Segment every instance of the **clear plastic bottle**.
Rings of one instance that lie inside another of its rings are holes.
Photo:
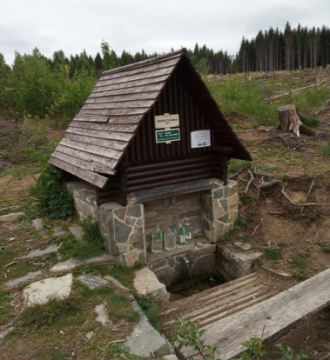
[[[177,247],[181,248],[181,247],[185,246],[185,229],[181,221],[179,221],[176,228],[177,246]]]
[[[185,229],[185,243],[188,244],[192,244],[193,242],[192,232],[191,225],[188,218],[186,217],[182,219],[182,223]]]
[[[151,251],[153,253],[161,253],[163,249],[163,235],[159,225],[157,225],[155,230],[152,234],[152,238]]]
[[[169,228],[167,228],[164,235],[164,240],[165,250],[170,251],[174,250],[176,247],[176,236],[174,232],[174,231]]]

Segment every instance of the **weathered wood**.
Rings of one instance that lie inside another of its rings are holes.
[[[108,109],[104,110],[90,109],[82,109],[78,115],[101,115],[110,117],[111,116],[135,115],[143,115],[149,109],[147,108],[139,108],[137,109]]]
[[[163,88],[164,84],[165,83],[157,83],[155,84],[150,85],[138,86],[133,88],[129,88],[117,90],[102,90],[98,89],[96,90],[94,89],[91,95],[92,96],[115,96],[131,94],[144,93],[146,93],[158,91],[158,93]]]
[[[55,166],[72,174],[96,186],[100,188],[102,188],[105,186],[109,179],[105,177],[86,170],[81,169],[71,164],[65,162],[61,160],[51,157],[49,161]]]
[[[109,117],[108,116],[100,115],[93,115],[95,116],[87,115],[79,115],[79,114],[75,116],[74,120],[76,121],[80,121],[95,122],[103,123],[107,122]]]
[[[82,109],[127,109],[134,108],[132,109],[144,108],[148,109],[154,102],[154,100],[148,100],[144,101],[140,100],[136,100],[138,101],[117,102],[109,103],[111,102],[104,102],[100,103],[98,102],[90,104],[91,103],[85,103]]]
[[[263,337],[264,343],[268,344],[274,341],[287,332],[300,321],[308,316],[317,312],[330,305],[330,268],[309,279],[254,306],[218,321],[208,328],[207,332],[204,337],[206,344],[219,347],[215,356],[225,360],[229,359],[242,353],[245,349],[241,344],[246,341],[254,335],[260,337],[264,326],[265,330]],[[193,353],[187,349],[183,352],[185,356],[189,356]]]
[[[116,172],[117,171],[113,170],[117,163],[117,160],[115,160],[108,158],[103,157],[99,155],[90,153],[72,148],[65,145],[60,144],[56,149],[54,152],[54,154],[58,151],[64,154],[75,157],[79,160],[81,160],[89,162],[93,162],[101,167],[107,167],[109,170],[106,172],[111,174],[110,172],[112,169],[113,173],[112,175],[116,173]]]
[[[125,125],[117,125],[105,123],[105,124],[94,123],[77,121],[73,121],[70,125],[70,127],[88,129],[106,132],[121,132],[134,133],[137,127],[137,125],[124,124]]]
[[[111,140],[95,138],[82,135],[79,135],[71,133],[65,133],[65,138],[78,142],[85,144],[89,144],[101,146],[111,149],[118,150],[123,150],[127,146],[127,142],[115,140]]]
[[[305,134],[308,135],[314,135],[315,133],[305,125],[304,125],[299,116],[296,109],[295,105],[291,104],[287,104],[289,105],[284,105],[279,107],[278,109],[278,113],[280,121],[280,128],[282,131],[287,133],[292,132],[299,137],[300,136],[300,132]]]
[[[84,144],[77,142],[64,138],[60,144],[58,145],[63,145],[79,151],[81,151],[93,154],[105,159],[106,163],[110,166],[111,166],[117,163],[117,160],[121,157],[122,153],[121,151],[105,148],[101,146],[97,145],[88,144]],[[98,160],[93,160],[96,161]]]
[[[93,93],[90,95],[85,103],[87,104],[94,103],[101,103],[106,102],[104,103],[122,102],[140,100],[145,100],[156,99],[159,93],[158,91],[153,91],[149,92],[142,92],[135,94],[128,94],[110,95],[106,95],[107,92],[103,93]]]
[[[127,133],[122,133],[117,132],[109,133],[95,130],[69,127],[67,131],[69,133],[70,133],[92,137],[104,139],[119,140],[128,142],[131,138],[132,138],[133,134]]]
[[[115,171],[114,171],[108,167],[106,167],[100,164],[90,161],[81,160],[75,156],[69,155],[61,152],[59,148],[52,154],[52,158],[53,157],[73,165],[84,170],[87,170],[93,172],[98,172],[113,175],[115,174]]]
[[[99,82],[96,85],[96,87],[104,86],[109,85],[119,84],[145,79],[149,79],[171,74],[173,70],[173,66],[168,66],[168,67],[161,69],[145,72],[138,74],[126,74],[128,75],[121,74],[123,75],[117,78],[105,79],[101,77]]]

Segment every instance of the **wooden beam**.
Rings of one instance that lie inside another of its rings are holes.
[[[227,360],[242,353],[245,349],[241,344],[255,335],[260,338],[265,325],[265,331],[263,337],[264,343],[268,344],[274,341],[286,333],[300,321],[306,317],[315,313],[330,305],[330,268],[309,279],[256,305],[227,317],[216,322],[208,328],[204,338],[206,344],[219,347],[215,357]],[[183,352],[186,357],[191,356],[194,352],[185,348]]]
[[[132,138],[133,134],[129,133],[115,132],[109,133],[95,130],[70,127],[69,127],[67,131],[67,133],[71,133],[79,135],[87,136],[96,138],[105,139],[115,140],[119,140],[127,142]]]

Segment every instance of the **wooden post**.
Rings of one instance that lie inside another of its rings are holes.
[[[303,123],[298,115],[296,107],[292,104],[287,105],[283,105],[278,108],[278,113],[280,121],[280,126],[279,126],[282,131],[287,133],[291,132],[299,137],[301,133],[312,136],[316,134],[313,131],[305,125]]]

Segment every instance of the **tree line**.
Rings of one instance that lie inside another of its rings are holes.
[[[294,70],[295,69],[315,68],[319,66],[326,67],[330,62],[330,29],[326,26],[315,28],[303,27],[299,24],[296,28],[292,28],[289,22],[287,22],[284,31],[280,31],[278,28],[274,29],[271,27],[267,30],[263,32],[259,31],[255,38],[248,40],[243,37],[238,54],[235,59],[237,66],[237,70],[241,72]]]

